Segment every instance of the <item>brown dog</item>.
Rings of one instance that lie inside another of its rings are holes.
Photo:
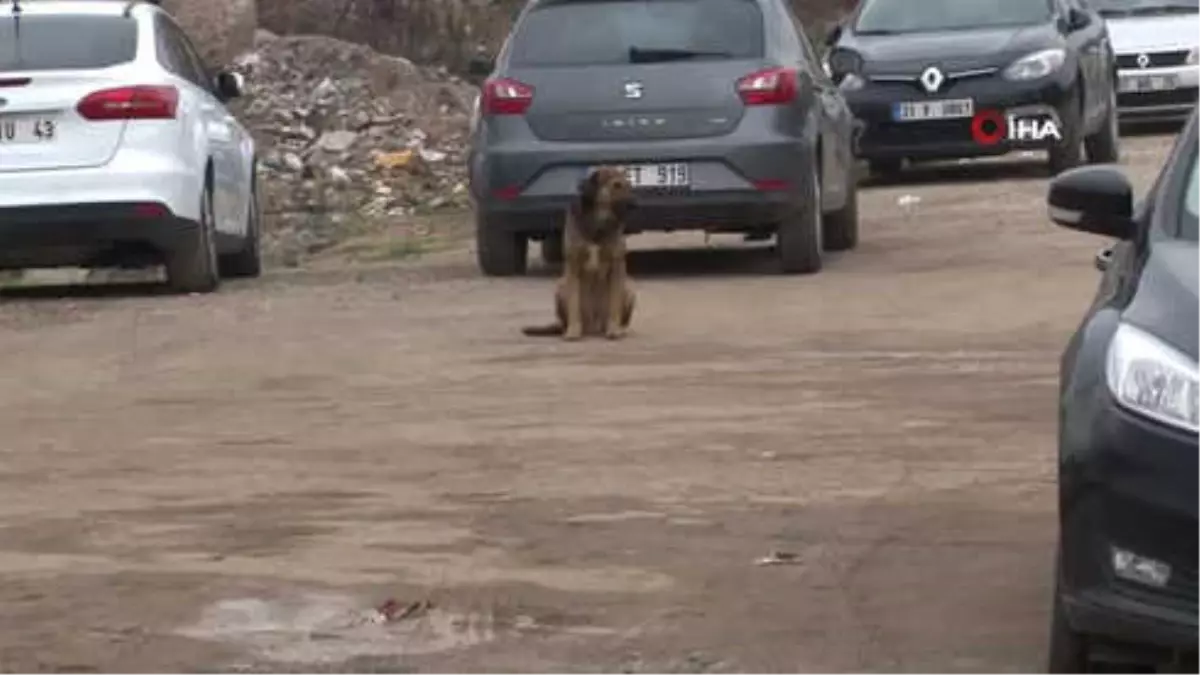
[[[623,172],[615,167],[600,167],[580,182],[578,198],[568,212],[565,225],[563,272],[558,282],[555,297],[556,322],[547,326],[525,327],[522,333],[532,336],[561,336],[567,340],[577,340],[585,336],[603,335],[609,339],[619,339],[624,336],[631,321],[635,303],[635,294],[630,284],[626,267],[625,216],[636,204],[631,188]]]

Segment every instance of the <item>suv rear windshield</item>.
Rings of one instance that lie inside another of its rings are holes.
[[[861,34],[897,34],[902,33],[1024,26],[1048,22],[1052,16],[1049,0],[866,0],[858,16],[854,31]]]
[[[524,18],[513,38],[510,64],[521,67],[620,64],[678,60],[749,59],[762,57],[764,50],[764,19],[755,0],[562,0],[533,10]]]
[[[104,68],[131,61],[135,58],[137,46],[137,25],[134,20],[115,16],[52,16],[24,15],[20,20],[18,33],[16,23],[6,10],[0,10],[0,73],[7,71],[42,71]]]

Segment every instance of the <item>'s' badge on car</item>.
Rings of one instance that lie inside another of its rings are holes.
[[[640,99],[643,94],[643,84],[640,82],[633,81],[624,83],[624,94],[626,98],[633,99]]]

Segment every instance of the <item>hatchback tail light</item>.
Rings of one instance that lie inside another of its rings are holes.
[[[795,99],[798,89],[798,79],[796,70],[787,68],[778,67],[757,71],[744,76],[737,81],[737,92],[746,105],[776,105],[788,103]]]
[[[534,93],[534,88],[519,81],[508,78],[488,79],[483,85],[481,97],[481,108],[484,115],[523,115],[532,104]]]
[[[175,118],[178,104],[178,90],[173,86],[136,86],[107,89],[95,92],[82,99],[77,106],[77,111],[83,118],[94,121],[111,120],[128,120],[171,119]]]

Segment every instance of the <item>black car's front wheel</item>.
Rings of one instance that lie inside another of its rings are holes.
[[[1088,657],[1088,648],[1085,636],[1075,631],[1070,625],[1063,605],[1060,588],[1061,581],[1061,553],[1057,553],[1055,559],[1053,601],[1051,621],[1048,660],[1048,672],[1056,674],[1061,673],[1089,673],[1090,661]]]
[[[1105,117],[1098,131],[1084,139],[1088,163],[1115,163],[1120,162],[1119,141],[1118,106],[1115,91],[1111,91]]]
[[[1050,147],[1048,162],[1051,175],[1056,175],[1083,164],[1083,110],[1082,93],[1077,87],[1068,103],[1064,105],[1060,113],[1062,140]]]
[[[857,246],[859,237],[859,228],[857,178],[853,172],[847,172],[846,200],[843,206],[839,210],[823,215],[823,231],[824,247],[831,251],[840,251],[851,250]]]

